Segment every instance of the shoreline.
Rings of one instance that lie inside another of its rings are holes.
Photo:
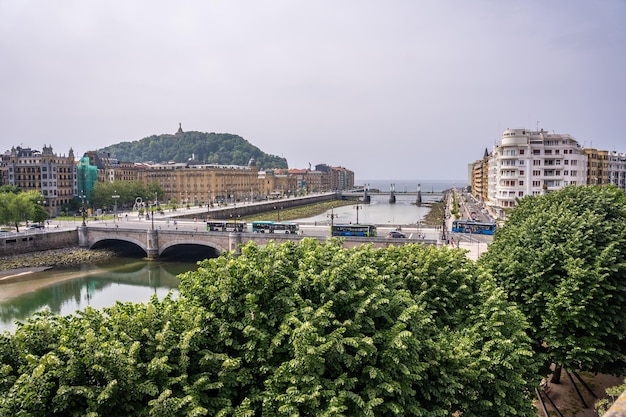
[[[97,263],[105,261],[117,256],[117,252],[108,249],[100,250],[91,250],[83,248],[70,247],[70,248],[48,250],[8,256],[0,258],[0,284],[26,278],[30,274],[52,269],[62,269],[63,267],[76,266],[85,263]]]

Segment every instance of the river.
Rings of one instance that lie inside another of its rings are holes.
[[[39,311],[47,309],[57,314],[66,315],[89,306],[96,308],[103,308],[119,302],[145,302],[155,295],[161,299],[171,292],[177,297],[178,278],[177,274],[197,268],[195,262],[147,262],[134,258],[118,258],[113,262],[97,265],[83,265],[77,268],[62,270],[49,270],[26,275],[21,280],[0,285],[0,330],[15,331],[17,321],[23,321]],[[357,204],[335,208],[332,213],[334,222],[343,223],[357,222],[366,223],[401,225],[415,224],[429,211],[427,207],[415,205],[416,196],[397,194],[395,204],[389,204],[389,195],[373,195],[370,204]],[[297,220],[298,222],[324,224],[330,223],[331,211],[316,216]],[[423,201],[435,200],[439,197],[424,195]],[[396,191],[414,191],[407,186],[406,190],[396,188]]]

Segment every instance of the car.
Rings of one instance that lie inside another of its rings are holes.
[[[30,225],[29,225],[28,229],[44,229],[45,227],[45,225],[44,224],[34,223]]]
[[[399,231],[390,231],[387,236],[389,238],[406,238],[406,235],[403,233]]]

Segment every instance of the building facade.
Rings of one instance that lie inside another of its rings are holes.
[[[532,131],[525,129],[506,129],[503,133],[499,144],[495,146],[488,160],[488,203],[498,218],[505,218],[507,209],[517,206],[517,200],[529,195],[540,195],[570,185],[580,185],[587,184],[587,156],[582,148],[574,138],[568,134],[551,134],[544,130]]]
[[[484,202],[488,200],[488,162],[490,156],[486,148],[482,159],[478,160],[471,164],[470,171],[470,183],[471,194],[475,197],[477,201]]]
[[[52,147],[43,145],[42,151],[34,150],[30,148],[14,147],[2,155],[0,166],[0,175],[3,184],[10,184],[18,187],[23,191],[35,190],[41,193],[43,197],[43,203],[50,215],[55,216],[59,215],[63,206],[68,204],[77,194],[77,177],[75,160],[73,150],[69,150],[68,156],[61,156],[54,153]]]
[[[626,193],[626,153],[613,151],[608,153],[608,182],[618,187]]]

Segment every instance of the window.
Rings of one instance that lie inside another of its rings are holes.
[[[541,181],[533,181],[532,184],[533,187],[540,187],[541,185]]]
[[[533,155],[540,155],[540,149],[533,149]]]
[[[533,160],[533,166],[540,166],[541,164],[541,160]]]
[[[564,160],[564,165],[569,165],[569,160]]]
[[[524,170],[520,170],[519,173],[520,176],[524,176],[525,175],[525,171]]]
[[[518,194],[519,197],[523,197],[524,196],[524,192],[523,191],[519,191]]]
[[[520,180],[519,182],[519,186],[524,186],[524,181]]]
[[[533,170],[532,173],[533,176],[541,176],[541,171],[539,170]]]
[[[519,149],[519,155],[524,155],[524,151],[525,152],[522,148],[520,151]]]

